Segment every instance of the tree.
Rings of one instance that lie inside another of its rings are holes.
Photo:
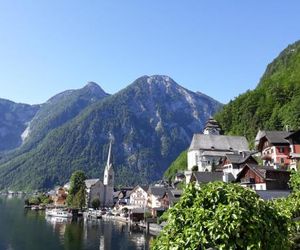
[[[82,209],[85,206],[86,202],[86,187],[85,183],[86,177],[84,173],[85,172],[78,170],[80,171],[75,171],[72,175],[70,179],[70,187],[67,199],[67,203],[69,207],[70,206],[74,208],[78,208]]]
[[[189,250],[196,249],[206,249],[210,248],[217,249],[289,249],[288,230],[288,218],[285,213],[281,213],[274,207],[260,199],[254,191],[242,187],[236,184],[231,184],[219,182],[214,182],[198,187],[193,184],[187,186],[179,202],[172,208],[168,211],[168,223],[159,236],[155,239],[152,247],[154,250],[181,249]]]
[[[94,198],[96,199],[93,199],[91,204],[94,210],[95,209],[99,209],[100,205],[100,200],[98,198]]]
[[[192,168],[192,172],[197,172],[198,170],[198,166],[196,165],[195,164]]]

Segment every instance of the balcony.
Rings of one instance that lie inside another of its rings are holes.
[[[241,184],[255,184],[255,179],[253,178],[245,178],[241,179]]]

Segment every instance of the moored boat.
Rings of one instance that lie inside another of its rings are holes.
[[[58,217],[65,218],[72,218],[73,215],[70,212],[59,209],[53,209],[51,210],[46,210],[45,215],[46,213],[46,216]]]

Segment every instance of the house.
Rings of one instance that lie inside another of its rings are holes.
[[[166,210],[173,206],[174,206],[175,203],[178,202],[182,194],[182,190],[174,189],[168,189],[162,197],[160,201],[161,201],[161,203],[162,207]]]
[[[122,188],[122,189],[115,192],[114,193],[114,204],[116,204],[125,205],[130,204],[130,195],[133,189],[132,187],[126,187]]]
[[[246,163],[254,164],[258,164],[257,162],[249,152],[241,152],[239,153],[237,152],[233,154],[226,154],[226,155],[223,161],[222,166],[223,172],[226,173],[231,174],[236,178],[238,173],[240,172]]]
[[[148,202],[148,194],[147,192],[149,187],[145,185],[146,186],[140,185],[138,185],[131,191],[129,201],[130,205],[135,205],[141,207],[146,207]]]
[[[257,149],[261,153],[261,157],[263,161],[263,166],[271,166],[274,168],[280,169],[278,168],[288,169],[290,162],[290,152],[291,152],[289,139],[285,139],[291,135],[291,132],[287,131],[259,131],[256,137],[255,142]]]
[[[148,200],[147,205],[150,210],[153,217],[157,217],[162,214],[165,210],[166,209],[162,206],[161,199],[165,194],[168,188],[164,186],[150,186],[147,193],[148,197]]]
[[[290,177],[290,172],[286,170],[282,169],[274,169],[273,167],[269,167],[259,166],[255,164],[246,164],[239,174],[237,175],[236,182],[240,183],[243,187],[248,187],[255,190],[288,190],[289,186],[288,184]]]
[[[55,191],[54,194],[51,195],[51,199],[53,200],[53,205],[57,207],[62,207],[67,205],[66,199],[67,197],[67,193],[66,189],[62,187],[58,187]]]
[[[219,181],[223,181],[223,172],[193,172],[191,176],[190,182],[195,182],[196,185],[205,184],[209,183],[210,182]],[[230,178],[233,179],[233,176]]]
[[[297,131],[292,133],[285,138],[286,139],[289,141],[290,147],[290,153],[289,157],[290,161],[290,169],[297,170],[298,170],[299,165],[300,161],[300,130]]]
[[[188,150],[188,169],[189,173],[185,172],[188,180],[195,165],[198,167],[198,171],[203,172],[207,171],[211,172],[222,163],[222,158],[229,154],[233,154],[236,152],[249,152],[248,142],[246,138],[242,136],[230,136],[220,135],[221,128],[220,127],[215,120],[210,119],[205,128],[204,129],[204,134],[194,134],[192,141]]]
[[[179,172],[177,173],[176,174],[174,180],[174,182],[181,182],[185,180],[185,176],[184,173]]]

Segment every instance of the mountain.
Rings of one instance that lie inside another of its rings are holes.
[[[15,103],[11,101],[3,99],[0,99],[0,152],[11,150],[21,145],[22,141],[22,134],[23,132],[40,108],[40,105],[30,105],[18,103]]]
[[[195,93],[182,87],[169,77],[155,75],[157,76],[144,76],[139,78],[126,88],[111,96],[106,97],[102,100],[90,105],[70,121],[52,130],[34,147],[25,153],[21,154],[0,166],[0,189],[6,187],[23,189],[50,188],[58,184],[62,184],[67,181],[74,170],[81,169],[85,171],[88,177],[102,177],[107,153],[110,133],[114,138],[113,153],[117,184],[130,185],[137,183],[146,183],[160,178],[167,167],[183,149],[187,148],[194,132],[201,131],[207,118],[220,109],[220,103],[201,93]]]
[[[300,40],[284,49],[272,63],[268,65],[266,70],[257,86],[254,90],[250,90],[231,101],[226,105],[223,108],[215,117],[221,125],[223,129],[227,134],[238,135],[246,135],[249,141],[253,141],[256,134],[259,129],[273,130],[292,129],[296,129],[300,128]]]
[[[23,134],[24,145],[22,148],[22,150],[29,148],[33,146],[46,136],[50,131],[60,126],[69,121],[75,117],[84,109],[88,106],[110,95],[105,93],[100,86],[93,82],[90,82],[81,89],[72,90],[68,90],[58,94],[49,99],[46,103],[42,104],[39,110],[31,121],[29,125],[26,129]]]

